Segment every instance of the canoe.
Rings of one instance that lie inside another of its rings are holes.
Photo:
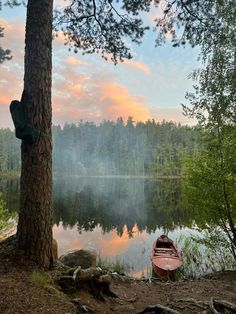
[[[181,266],[182,265],[181,256],[175,245],[173,241],[165,235],[161,235],[153,244],[151,261],[152,261],[152,265],[154,273],[159,277],[164,278],[173,278],[176,273],[176,272]]]

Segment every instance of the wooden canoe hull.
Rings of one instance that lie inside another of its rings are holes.
[[[152,264],[153,270],[157,276],[162,277],[170,277],[174,274],[175,274],[178,269],[182,266],[182,264],[181,260],[177,259],[175,260],[171,258],[165,257],[161,258],[153,258],[152,260]]]
[[[153,270],[157,276],[164,278],[169,278],[173,276],[176,272],[182,265],[182,262],[180,254],[176,247],[174,246],[173,241],[166,236],[163,235],[160,237],[154,242],[152,250],[152,256],[151,258]]]

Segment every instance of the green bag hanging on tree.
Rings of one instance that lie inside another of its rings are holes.
[[[10,105],[10,110],[12,118],[15,128],[15,136],[20,139],[27,142],[27,143],[32,145],[33,144],[37,141],[39,134],[39,132],[29,123],[25,110],[25,103],[23,102],[27,101],[27,99],[26,92],[24,91],[22,95],[22,97],[21,102],[16,100],[13,100]]]

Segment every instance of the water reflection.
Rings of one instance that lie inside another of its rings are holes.
[[[1,178],[0,176],[0,193],[1,193],[6,204],[8,209],[12,212],[16,211],[19,209],[20,199],[19,195],[20,183],[20,179],[18,178],[13,179]]]
[[[118,178],[114,179],[108,178],[89,178],[85,179],[73,177],[67,179],[54,179],[54,193],[55,223],[58,224],[62,221],[65,227],[76,227],[79,232],[83,231],[91,231],[99,224],[104,232],[109,232],[115,229],[118,235],[122,236],[124,226],[126,226],[129,236],[132,237],[133,228],[136,224],[139,231],[146,230],[148,233],[153,232],[158,228],[162,228],[167,231],[172,231],[179,227],[185,226],[188,220],[185,213],[181,210],[180,197],[180,184],[179,180],[169,179],[159,181],[133,178],[129,179],[125,178]]]
[[[161,233],[161,230],[157,229],[155,232],[149,233],[145,231],[140,232],[136,225],[132,230],[133,237],[131,238],[126,227],[123,228],[122,236],[118,235],[116,230],[113,230],[107,233],[104,233],[101,226],[97,226],[91,231],[83,231],[79,234],[74,228],[69,228],[65,229],[60,223],[59,226],[54,226],[54,236],[57,240],[59,244],[59,255],[71,250],[82,248],[91,248],[95,249],[102,260],[113,262],[119,261],[121,263],[126,265],[126,272],[131,275],[138,277],[144,276],[147,277],[151,274],[151,252],[152,244]],[[169,233],[169,236],[173,239],[179,238],[182,233],[190,232],[189,229],[180,230],[179,228],[174,231]]]
[[[58,241],[60,255],[69,250],[92,247],[96,249],[101,258],[113,261],[118,258],[120,262],[124,262],[132,266],[131,273],[138,275],[147,273],[147,268],[150,263],[151,246],[157,236],[166,231],[174,239],[182,233],[182,228],[188,225],[191,220],[181,208],[180,183],[177,179],[153,180],[142,178],[82,178],[70,176],[61,178],[54,177],[54,236]],[[19,205],[19,180],[0,181],[0,191],[2,190],[5,199],[10,210],[16,210]]]

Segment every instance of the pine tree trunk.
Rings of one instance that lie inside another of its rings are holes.
[[[29,121],[39,132],[39,137],[35,144],[30,145],[23,141],[21,148],[22,167],[21,170],[21,193],[19,219],[17,231],[17,238],[18,248],[23,250],[27,258],[46,268],[50,267],[51,260],[52,232],[52,152],[51,125],[51,80],[52,64],[51,60],[52,56],[51,48],[52,44],[52,22],[53,0],[28,0],[27,11],[25,48],[25,66],[24,89],[31,99],[30,101],[25,104],[25,108]]]

